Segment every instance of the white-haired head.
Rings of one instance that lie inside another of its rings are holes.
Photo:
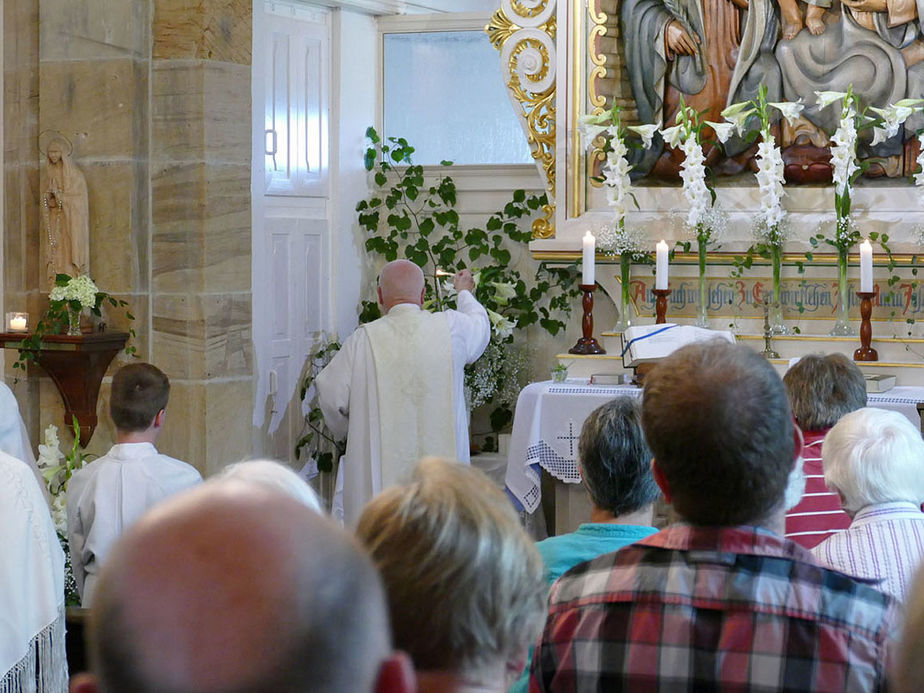
[[[842,495],[844,509],[849,513],[854,513],[866,506],[878,503],[904,501],[920,504],[924,499],[924,442],[918,429],[904,416],[896,412],[868,407],[845,415],[826,435],[822,449],[825,481],[828,486]]]
[[[250,483],[260,484],[282,491],[316,512],[323,514],[321,503],[316,493],[298,474],[288,467],[278,462],[267,459],[253,460],[238,462],[225,467],[215,478],[220,479],[234,479]]]

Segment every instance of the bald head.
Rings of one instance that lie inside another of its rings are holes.
[[[407,260],[395,260],[385,265],[379,277],[379,299],[386,312],[396,305],[402,303],[410,303],[418,306],[422,304],[424,295],[425,284],[423,272],[419,266]]]
[[[123,537],[101,573],[91,626],[91,645],[100,691],[206,693],[373,690],[380,666],[390,653],[386,608],[380,581],[370,561],[344,532],[300,503],[278,491],[231,480],[207,483],[153,509]]]

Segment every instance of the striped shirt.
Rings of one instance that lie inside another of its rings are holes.
[[[823,441],[828,429],[817,432],[806,432],[804,436],[803,467],[806,477],[806,487],[801,501],[786,514],[785,536],[806,548],[811,549],[833,534],[843,530],[850,526],[850,517],[842,510],[838,495],[827,488],[824,479],[821,450]]]
[[[812,550],[813,555],[821,562],[853,576],[883,580],[878,588],[902,601],[912,583],[916,570],[924,558],[924,515],[919,507],[910,502],[892,502],[868,506],[858,511],[849,529],[832,536]]]

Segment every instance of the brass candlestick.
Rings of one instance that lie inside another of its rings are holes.
[[[855,361],[878,361],[878,352],[870,346],[872,333],[871,324],[872,299],[875,295],[875,292],[857,292],[857,296],[861,299],[860,309],[861,315],[860,337],[861,347],[855,350],[853,357]]]
[[[666,323],[667,299],[672,291],[669,289],[652,289],[652,293],[657,297],[655,306],[656,312],[656,324]]]
[[[762,354],[768,359],[779,359],[780,357],[773,347],[772,341],[773,333],[770,323],[769,316],[769,298],[765,298],[763,302],[764,314],[764,330],[763,334],[765,343],[765,348]]]
[[[607,353],[593,336],[593,312],[594,300],[593,293],[596,288],[595,284],[586,285],[584,284],[578,284],[583,293],[582,302],[583,311],[582,328],[582,336],[573,347],[569,349],[569,353],[582,355],[601,354]]]

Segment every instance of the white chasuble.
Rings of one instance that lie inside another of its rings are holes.
[[[452,350],[449,327],[445,315],[396,306],[382,319],[372,322],[366,327],[374,362],[378,387],[379,425],[382,455],[382,486],[386,487],[406,479],[421,456],[434,455],[453,460],[456,455],[456,447],[453,403]]]

